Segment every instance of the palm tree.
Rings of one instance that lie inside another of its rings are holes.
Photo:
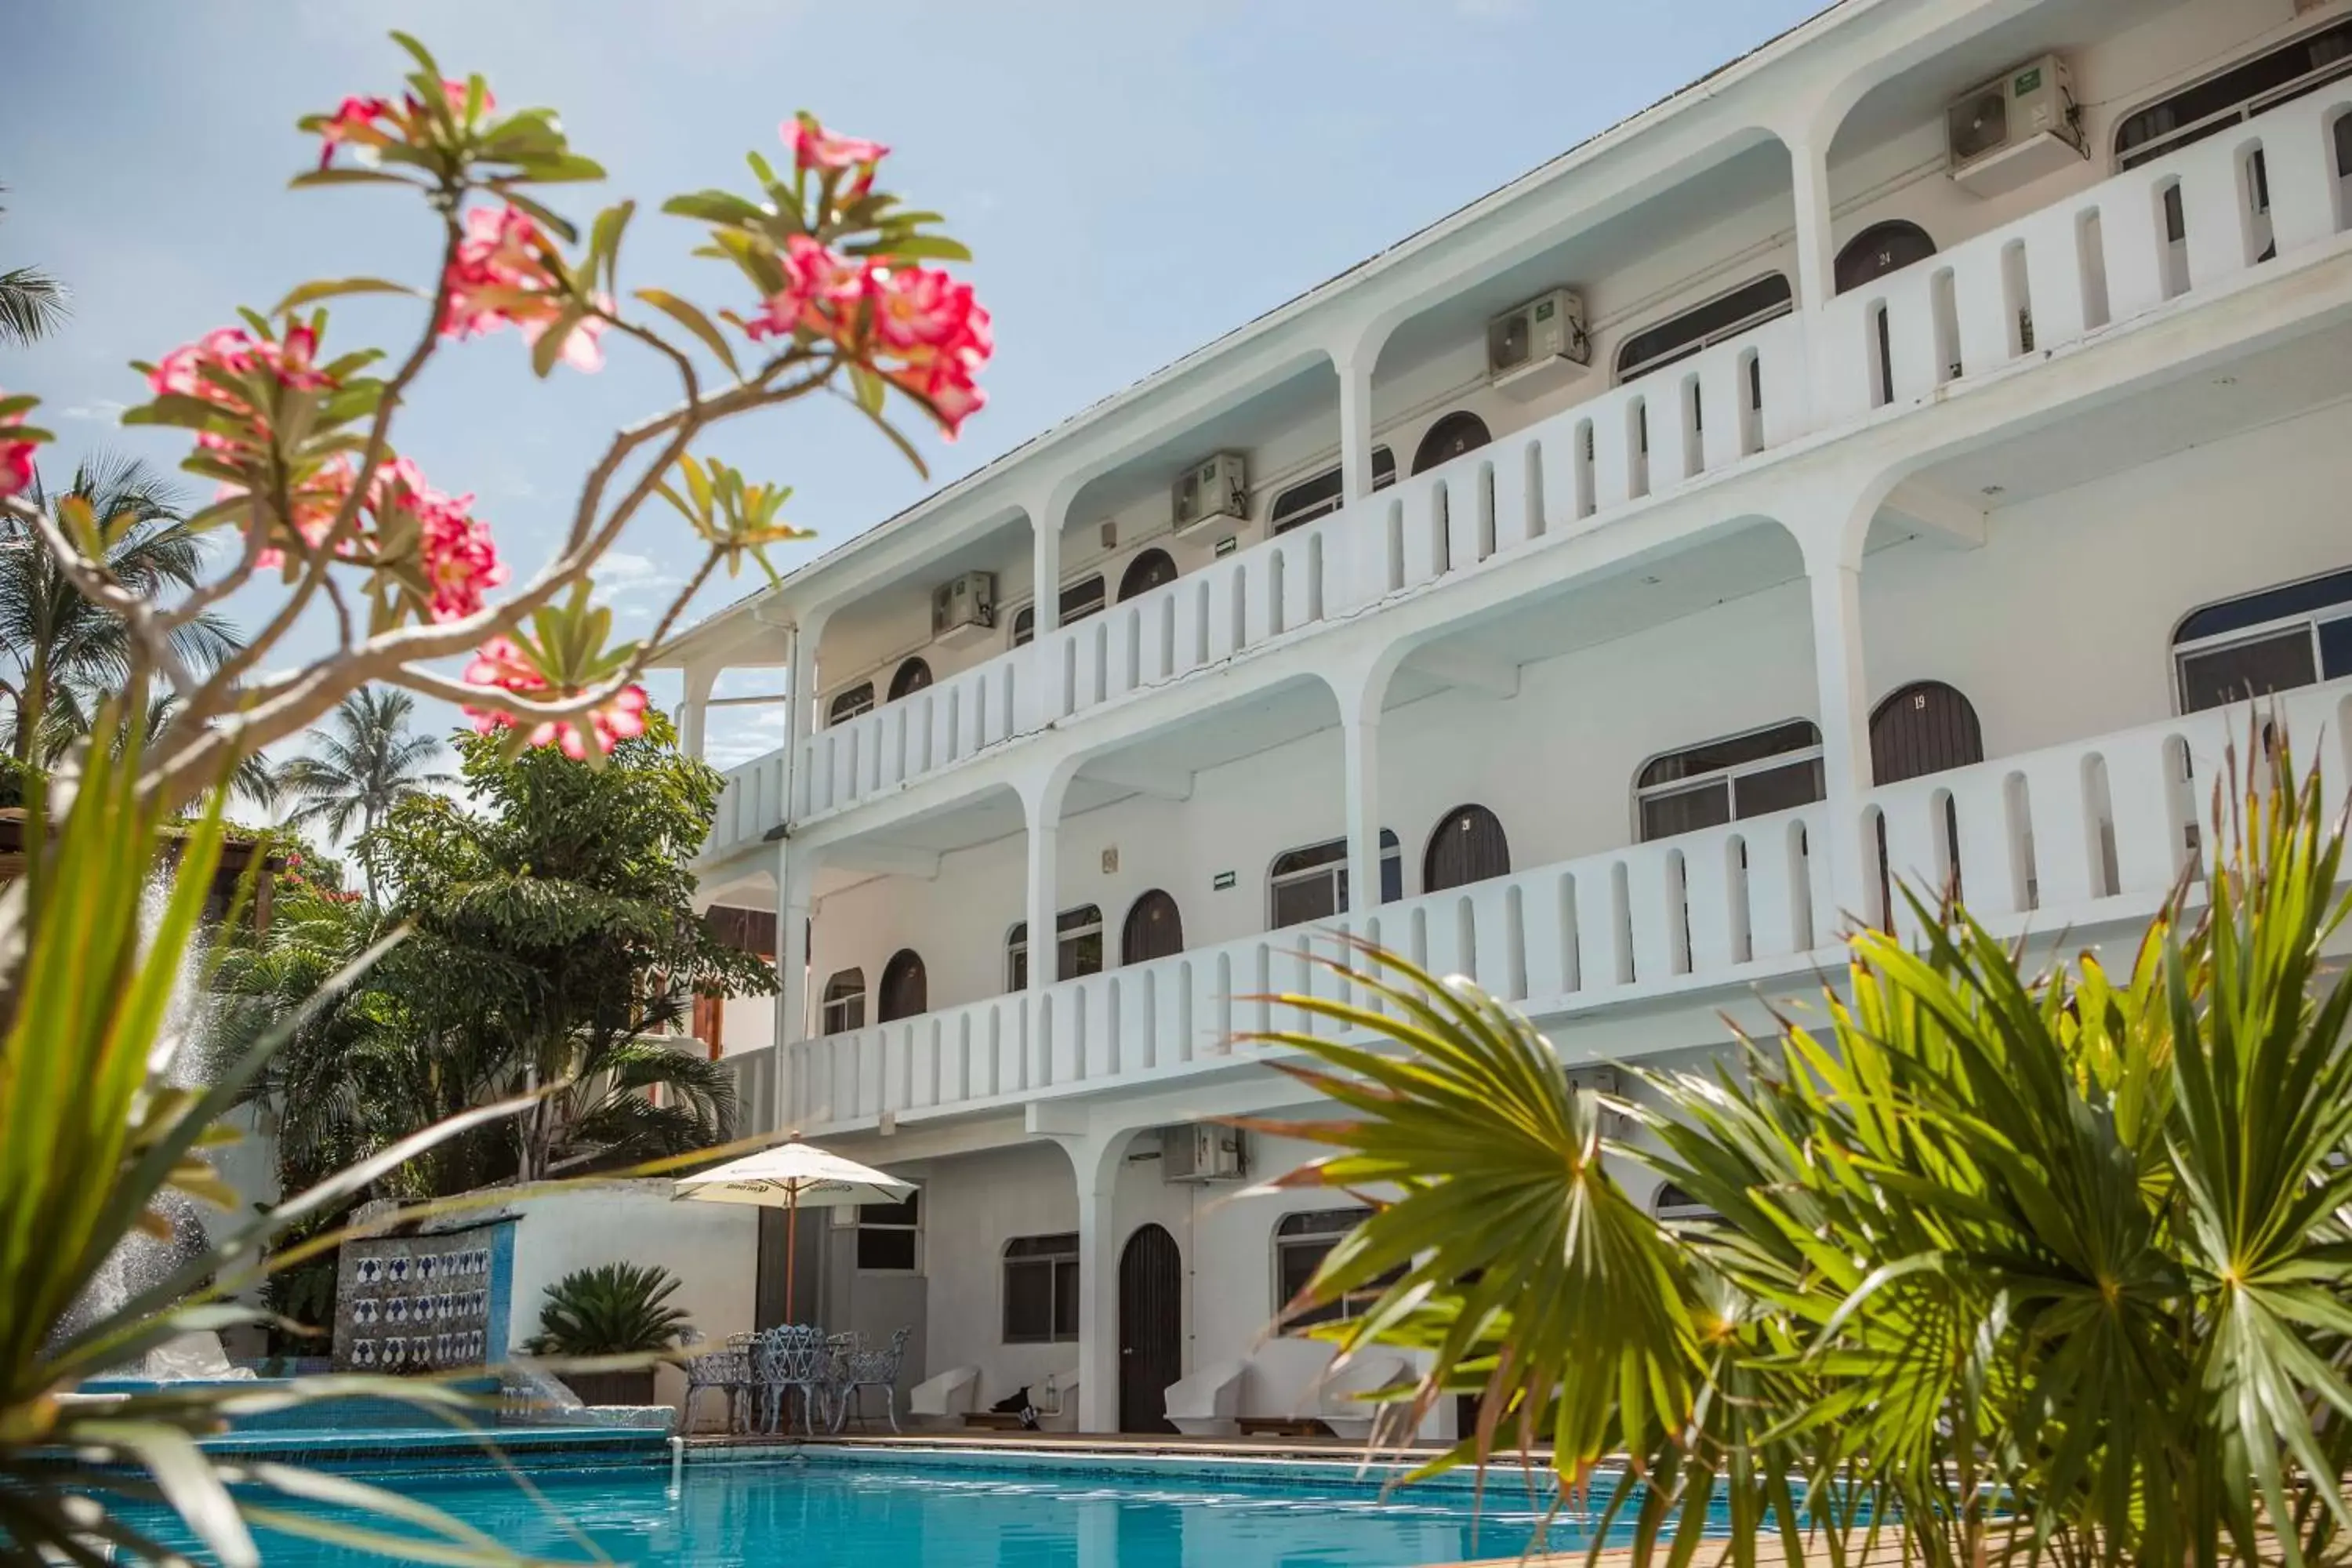
[[[67,290],[55,278],[34,267],[17,267],[0,272],[0,342],[25,347],[60,326],[68,314]]]
[[[64,713],[54,708],[41,727],[36,748],[44,767],[54,769],[74,745],[89,738],[88,726],[99,710],[98,693],[76,693]],[[279,770],[264,753],[239,754],[229,781],[231,797],[265,808],[274,805],[281,795]],[[142,730],[142,752],[151,752],[181,707],[177,695],[167,691],[148,705]],[[117,731],[113,749],[120,757],[128,738],[128,730]]]
[[[39,754],[36,731],[55,721],[73,733],[87,732],[92,695],[125,689],[133,679],[136,663],[128,630],[119,616],[89,601],[74,587],[30,526],[12,514],[0,516],[0,694],[9,699],[10,755],[22,763]],[[83,459],[65,492],[51,494],[37,477],[29,499],[46,510],[70,497],[86,501],[98,520],[129,520],[105,558],[113,575],[134,593],[158,599],[197,584],[205,560],[203,539],[184,523],[175,490],[138,460],[101,452]],[[193,669],[208,669],[243,646],[231,622],[209,611],[174,633],[174,650]]]
[[[425,764],[442,750],[440,739],[408,730],[415,701],[410,694],[390,689],[362,688],[341,702],[331,731],[319,737],[315,752],[289,760],[279,772],[278,784],[286,796],[299,803],[285,818],[289,826],[322,825],[334,838],[343,838],[357,818],[362,835],[373,831],[400,798],[426,788],[456,782],[450,773],[426,771]],[[362,858],[371,902],[376,894],[374,867],[363,852]]]
[[[1302,1300],[1379,1290],[1376,1304],[1331,1337],[1426,1352],[1417,1385],[1386,1393],[1404,1429],[1449,1393],[1477,1395],[1481,1420],[1449,1461],[1548,1444],[1562,1483],[1580,1487],[1612,1453],[1638,1480],[1600,1488],[1602,1510],[1631,1523],[1637,1562],[1681,1561],[1726,1506],[1739,1543],[1853,1563],[1884,1531],[1906,1563],[1960,1568],[2023,1557],[2077,1565],[2342,1561],[2352,1521],[2343,1484],[2352,1464],[2352,982],[2327,955],[2351,905],[2337,889],[2344,849],[2314,773],[2300,790],[2282,756],[2234,802],[2219,791],[2201,913],[2177,899],[2122,968],[2088,955],[2043,972],[1956,910],[1919,906],[1926,951],[1875,931],[1853,936],[1851,967],[1817,1031],[1793,1024],[1713,1075],[1638,1071],[1641,1103],[1580,1092],[1528,1022],[1464,979],[1438,981],[1383,955],[1354,979],[1359,1004],[1285,996],[1324,1028],[1273,1037],[1320,1060],[1296,1074],[1351,1118],[1288,1128],[1339,1151],[1288,1183],[1396,1193],[1332,1251]],[[1657,1220],[1621,1179],[1630,1166],[1673,1184],[1689,1218]]]

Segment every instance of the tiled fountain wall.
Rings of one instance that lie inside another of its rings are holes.
[[[347,1243],[341,1247],[332,1355],[336,1369],[369,1372],[425,1373],[475,1366],[503,1358],[509,1342],[516,1220],[506,1217],[456,1229],[415,1236],[378,1237]]]

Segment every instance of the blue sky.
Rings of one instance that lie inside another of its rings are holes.
[[[776,122],[796,108],[896,147],[886,183],[949,217],[997,324],[989,405],[951,447],[921,432],[929,481],[848,415],[805,403],[732,427],[714,447],[750,472],[796,487],[791,517],[835,543],[1096,400],[1380,249],[1801,20],[1820,0],[1258,0],[803,5],[786,0],[477,0],[361,4],[203,0],[25,0],[12,20],[10,87],[0,98],[0,267],[38,262],[75,289],[75,320],[50,343],[0,354],[0,387],[40,394],[63,460],[100,444],[174,464],[184,445],[112,423],[142,389],[126,362],[154,356],[309,278],[377,273],[426,282],[435,237],[422,207],[392,192],[286,190],[316,151],[292,121],[352,92],[394,91],[404,60],[383,32],[413,30],[453,67],[482,70],[505,105],[556,105],[577,148],[607,166],[607,186],[566,188],[559,205],[580,218],[625,194],[642,200],[622,280],[736,303],[732,272],[687,257],[690,226],[646,211],[678,189],[745,183],[743,151],[774,151]],[[397,443],[444,489],[470,491],[520,570],[545,557],[586,468],[617,425],[667,404],[673,386],[659,363],[621,347],[600,374],[535,382],[510,334],[457,347],[429,371],[398,428]],[[601,576],[625,625],[643,627],[692,553],[673,525],[647,512]],[[356,300],[337,310],[331,342],[407,343],[419,306]],[[713,729],[715,761],[765,749],[744,713]],[[751,585],[720,580],[703,594],[712,608]],[[251,622],[269,607],[252,593],[235,606]]]

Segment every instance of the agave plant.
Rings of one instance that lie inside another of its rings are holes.
[[[1355,965],[1354,985],[1377,1009],[1301,996],[1281,1000],[1347,1028],[1349,1038],[1267,1036],[1321,1061],[1297,1075],[1351,1114],[1289,1129],[1338,1150],[1293,1180],[1394,1194],[1330,1255],[1301,1300],[1326,1300],[1400,1273],[1363,1318],[1324,1331],[1350,1347],[1378,1341],[1427,1352],[1426,1372],[1381,1395],[1407,1423],[1454,1392],[1477,1395],[1480,1418],[1440,1466],[1546,1445],[1564,1482],[1582,1489],[1612,1455],[1647,1484],[1610,1489],[1607,1512],[1631,1522],[1637,1561],[1688,1561],[1713,1496],[1728,1500],[1737,1563],[1777,1535],[1792,1562],[1810,1544],[1840,1563],[1891,1534],[1908,1560],[1957,1568],[2023,1555],[2078,1564],[2336,1560],[2352,1532],[2345,1484],[2352,1456],[2352,982],[2322,957],[2344,916],[2340,826],[2325,820],[2316,773],[2295,788],[2283,755],[2237,800],[2220,791],[2201,905],[2184,889],[2118,972],[2087,952],[2041,973],[1955,908],[1921,909],[1922,946],[1862,931],[1821,1031],[1790,1022],[1708,1074],[1639,1072],[1640,1103],[1580,1092],[1528,1022],[1462,980],[1437,980],[1384,953]],[[1635,1170],[1672,1183],[1717,1217],[1661,1224],[1627,1190]]]
[[[584,1358],[656,1352],[673,1348],[690,1320],[687,1311],[666,1305],[681,1282],[659,1267],[614,1262],[572,1272],[546,1289],[539,1332],[525,1346],[532,1355]]]
[[[207,1163],[219,1123],[291,1026],[268,1033],[199,1087],[178,1087],[167,1071],[170,998],[218,868],[223,829],[218,793],[166,858],[162,809],[137,793],[140,725],[125,721],[128,744],[91,746],[68,813],[54,819],[37,789],[27,824],[28,875],[0,896],[0,1558],[12,1562],[185,1562],[184,1552],[154,1536],[150,1521],[173,1515],[225,1565],[257,1563],[252,1524],[397,1555],[428,1551],[439,1561],[514,1563],[513,1553],[474,1529],[382,1489],[278,1464],[219,1462],[197,1440],[243,1415],[362,1394],[397,1398],[462,1419],[469,1401],[429,1380],[336,1376],[260,1386],[191,1384],[122,1395],[79,1394],[83,1382],[130,1364],[178,1334],[258,1321],[266,1315],[232,1299],[258,1278],[266,1245],[445,1138],[520,1108],[490,1105],[419,1134],[268,1210],[225,1227],[218,1238],[117,1300],[92,1306],[91,1284],[126,1237],[167,1230],[158,1206],[171,1196],[228,1207],[235,1198]],[[343,1505],[405,1527],[404,1535],[285,1508],[286,1500]],[[341,1239],[333,1232],[278,1251],[269,1266],[291,1266]],[[163,912],[142,930],[142,890],[166,863]]]

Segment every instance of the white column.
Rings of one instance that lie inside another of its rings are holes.
[[[788,677],[786,693],[788,718],[787,803],[783,816],[787,822],[805,815],[814,786],[806,764],[806,742],[814,731],[816,697],[815,655],[822,621],[788,632]]]
[[[1341,729],[1344,755],[1344,793],[1349,874],[1348,912],[1360,931],[1361,918],[1378,909],[1381,898],[1379,788],[1379,700],[1375,697],[1356,705],[1371,710],[1344,712]]]
[[[1865,917],[1875,896],[1875,839],[1863,828],[1863,800],[1874,784],[1868,731],[1868,703],[1858,565],[1848,562],[1842,552],[1822,550],[1808,562],[1826,800],[1832,834],[1828,849],[1835,907],[1841,914]]]
[[[1834,295],[1834,250],[1832,207],[1825,143],[1798,139],[1788,143],[1791,168],[1798,271],[1798,300],[1803,310],[1819,310]]]
[[[1031,801],[1027,831],[1028,858],[1027,885],[1027,989],[1034,994],[1054,984],[1057,977],[1057,915],[1058,799]]]
[[[1034,632],[1039,641],[1059,626],[1058,606],[1061,552],[1064,509],[1048,499],[1034,504],[1029,509],[1033,530]]]
[[[1371,386],[1373,363],[1377,356],[1376,346],[1365,346],[1346,356],[1334,358],[1339,383],[1340,447],[1344,501],[1350,505],[1371,493],[1374,482]]]
[[[1130,1134],[1090,1135],[1061,1140],[1075,1167],[1077,1193],[1080,1280],[1078,1427],[1087,1433],[1115,1432],[1119,1426],[1119,1373],[1118,1279],[1120,1227],[1115,1202],[1116,1180]]]
[[[808,927],[814,858],[805,851],[795,855],[790,839],[779,839],[776,847],[777,909],[776,952],[779,988],[775,1004],[773,1037],[777,1048],[777,1069],[773,1076],[777,1101],[771,1109],[771,1127],[777,1131],[791,1131],[796,1103],[790,1082],[793,1044],[808,1037],[807,1005]]]
[[[690,666],[684,672],[685,697],[680,708],[678,725],[681,747],[688,755],[697,761],[704,760],[706,751],[707,721],[710,697],[719,672],[717,668]]]

